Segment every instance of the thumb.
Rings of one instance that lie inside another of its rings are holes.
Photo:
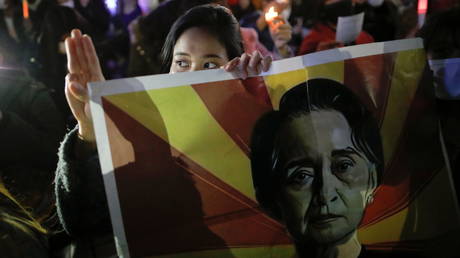
[[[88,95],[88,90],[79,83],[74,81],[75,82],[70,82],[69,85],[70,93],[77,99],[82,102],[87,102],[89,98]]]

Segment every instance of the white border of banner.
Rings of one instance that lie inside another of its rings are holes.
[[[194,84],[237,79],[238,77],[221,69],[209,70],[171,74],[165,74],[122,79],[93,83],[89,84],[90,105],[96,137],[97,146],[110,212],[117,251],[120,257],[130,257],[128,245],[124,229],[116,183],[113,171],[112,155],[110,151],[105,118],[102,106],[102,96],[106,96],[118,94],[188,85]],[[423,41],[419,38],[407,39],[359,45],[323,51],[310,54],[281,60],[273,62],[270,70],[257,76],[263,76],[297,70],[312,66],[361,57],[398,52],[423,48]]]

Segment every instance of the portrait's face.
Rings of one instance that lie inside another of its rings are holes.
[[[336,111],[323,110],[300,115],[287,122],[281,129],[279,136],[281,169],[284,173],[284,178],[277,201],[282,213],[282,218],[286,225],[288,230],[297,242],[336,243],[347,240],[355,231],[361,220],[368,198],[375,191],[376,177],[376,172],[373,165],[367,159],[352,143],[351,130],[344,116]]]

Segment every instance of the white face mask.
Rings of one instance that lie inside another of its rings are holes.
[[[378,7],[382,5],[384,1],[385,0],[370,0],[366,1],[369,2],[367,3],[373,7]]]
[[[143,13],[149,13],[153,10],[157,8],[159,4],[159,0],[139,0],[138,3]]]
[[[6,0],[0,0],[0,10],[2,10],[6,9]]]
[[[288,20],[291,14],[292,10],[292,9],[290,6],[286,8],[281,12],[281,17],[282,17],[286,20]]]

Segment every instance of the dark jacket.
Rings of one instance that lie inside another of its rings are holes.
[[[62,118],[50,96],[48,90],[42,85],[28,78],[18,71],[0,70],[0,110],[2,114],[0,121],[0,174],[7,188],[22,205],[32,208],[33,213],[40,215],[47,210],[52,203],[50,199],[52,195],[52,185],[57,158],[57,148],[65,130]]]
[[[67,134],[59,150],[59,160],[56,172],[55,185],[55,190],[57,210],[61,223],[66,232],[73,238],[74,251],[70,257],[108,257],[116,254],[112,228],[105,190],[97,153],[95,151],[87,160],[77,160],[74,155],[74,151],[75,143],[78,139],[77,134],[78,129],[76,128]]]

